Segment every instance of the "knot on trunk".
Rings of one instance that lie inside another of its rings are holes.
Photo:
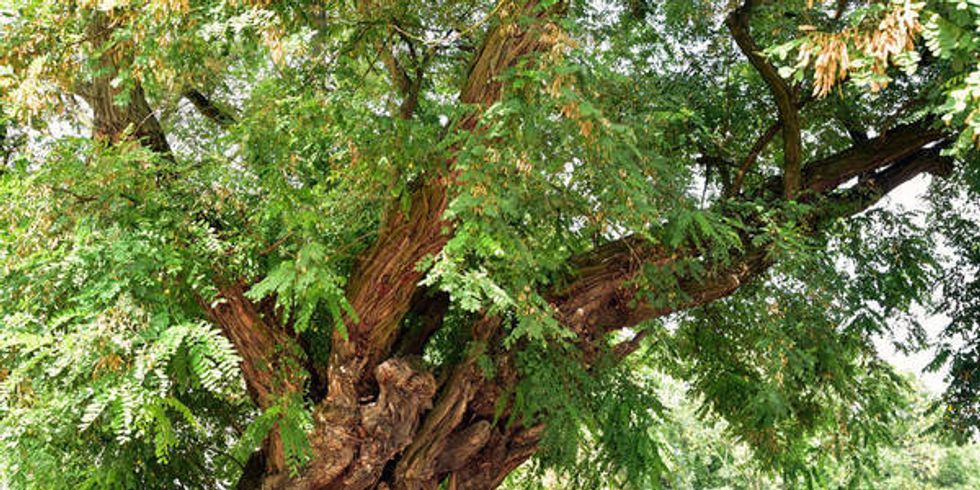
[[[431,408],[436,389],[436,382],[431,373],[416,371],[410,363],[404,359],[394,358],[381,363],[374,371],[379,388],[378,400],[363,407],[361,424],[366,437],[360,447],[356,460],[352,463],[339,488],[352,489],[368,488],[378,481],[386,463],[408,446],[417,430],[422,413]]]
[[[394,397],[425,399],[430,402],[436,391],[436,382],[431,373],[416,371],[409,362],[403,359],[394,358],[381,363],[375,370],[375,375],[379,388],[378,404]]]

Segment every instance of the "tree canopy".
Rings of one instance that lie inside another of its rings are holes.
[[[880,476],[880,457],[916,397],[874,348],[874,338],[892,337],[902,349],[936,348],[935,368],[949,369],[949,388],[936,406],[935,430],[963,442],[980,429],[980,6],[978,0],[415,1],[2,0],[0,11],[0,479],[9,488],[497,488],[518,466],[575,488],[675,486],[658,428],[672,416],[652,372],[682,380],[700,402],[700,415],[725,419],[725,433],[746,445],[759,468],[794,486],[872,485]],[[922,211],[880,207],[881,200],[912,179],[930,179]],[[949,320],[938,338],[929,338],[919,321],[924,310]]]

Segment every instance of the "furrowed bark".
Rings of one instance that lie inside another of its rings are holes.
[[[129,101],[124,105],[117,105],[115,101],[123,90],[112,87],[107,79],[99,79],[94,83],[82,88],[79,92],[92,109],[94,116],[94,137],[115,143],[126,137],[137,140],[144,146],[156,152],[165,158],[172,159],[172,152],[157,118],[147,102],[141,86],[137,83],[128,95]]]
[[[831,157],[811,163],[804,169],[804,181],[807,189],[819,193],[834,189],[847,181],[864,173],[885,167],[901,160],[921,150],[925,146],[939,142],[945,138],[942,132],[930,128],[926,122],[900,126],[888,131],[877,137]]]
[[[453,179],[452,167],[453,155],[447,155],[444,170],[427,175],[412,194],[410,207],[406,213],[395,207],[383,218],[376,241],[360,258],[348,285],[347,298],[358,317],[346,319],[347,338],[339,331],[334,333],[328,371],[328,394],[314,411],[314,429],[311,438],[315,458],[300,478],[280,485],[273,483],[269,486],[287,488],[362,488],[376,484],[385,465],[409,444],[422,415],[435,395],[435,382],[403,382],[399,379],[431,379],[431,375],[401,367],[406,361],[396,358],[381,361],[392,351],[398,327],[409,309],[423,273],[416,268],[422,258],[438,253],[448,240],[451,224],[442,218],[448,202],[448,189]],[[554,10],[537,9],[537,2],[531,2],[490,28],[461,91],[460,102],[478,107],[456,126],[463,130],[475,130],[480,110],[500,97],[502,86],[496,77],[525,54],[549,48],[555,41],[555,26],[545,20]],[[400,67],[390,64],[397,82],[400,78]],[[397,377],[384,373],[401,372]],[[528,23],[526,17],[536,19]]]
[[[537,425],[529,428],[517,427],[505,431],[495,430],[482,450],[473,458],[471,463],[465,465],[449,476],[450,488],[461,490],[490,490],[498,487],[508,475],[525,462],[537,452],[544,426]]]
[[[486,443],[490,434],[491,424],[486,420],[479,420],[460,431],[456,431],[466,413],[468,407],[484,379],[476,360],[488,350],[488,342],[500,328],[501,320],[495,317],[484,317],[473,326],[473,339],[464,360],[455,367],[432,411],[427,414],[424,424],[399,461],[395,471],[395,489],[419,489],[432,488],[438,484],[439,476],[464,464]]]

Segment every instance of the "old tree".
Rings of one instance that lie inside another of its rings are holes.
[[[888,426],[906,415],[906,385],[878,356],[872,339],[889,337],[908,350],[934,346],[950,383],[941,405],[946,433],[969,438],[980,424],[978,190],[980,4],[976,0],[600,1],[256,1],[4,0],[0,13],[0,475],[8,488],[495,488],[517,469],[561,487],[656,487],[662,482],[664,445],[652,428],[672,415],[657,401],[653,372],[680,379],[783,481],[829,486],[827,468],[847,468],[854,482],[871,481],[877,446],[887,443]],[[919,214],[877,203],[911,180],[930,183]],[[915,319],[939,312],[946,329],[929,338]]]

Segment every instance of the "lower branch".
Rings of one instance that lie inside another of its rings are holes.
[[[300,361],[301,355],[291,339],[285,332],[270,325],[251,301],[246,297],[243,285],[237,283],[221,287],[219,300],[211,304],[201,303],[210,321],[218,326],[231,342],[242,359],[240,367],[252,400],[262,409],[266,409],[279,401],[282,397],[299,392],[303,388],[304,374]],[[262,454],[268,474],[281,475],[285,473],[285,462],[282,443],[277,430],[273,429],[263,445]]]

